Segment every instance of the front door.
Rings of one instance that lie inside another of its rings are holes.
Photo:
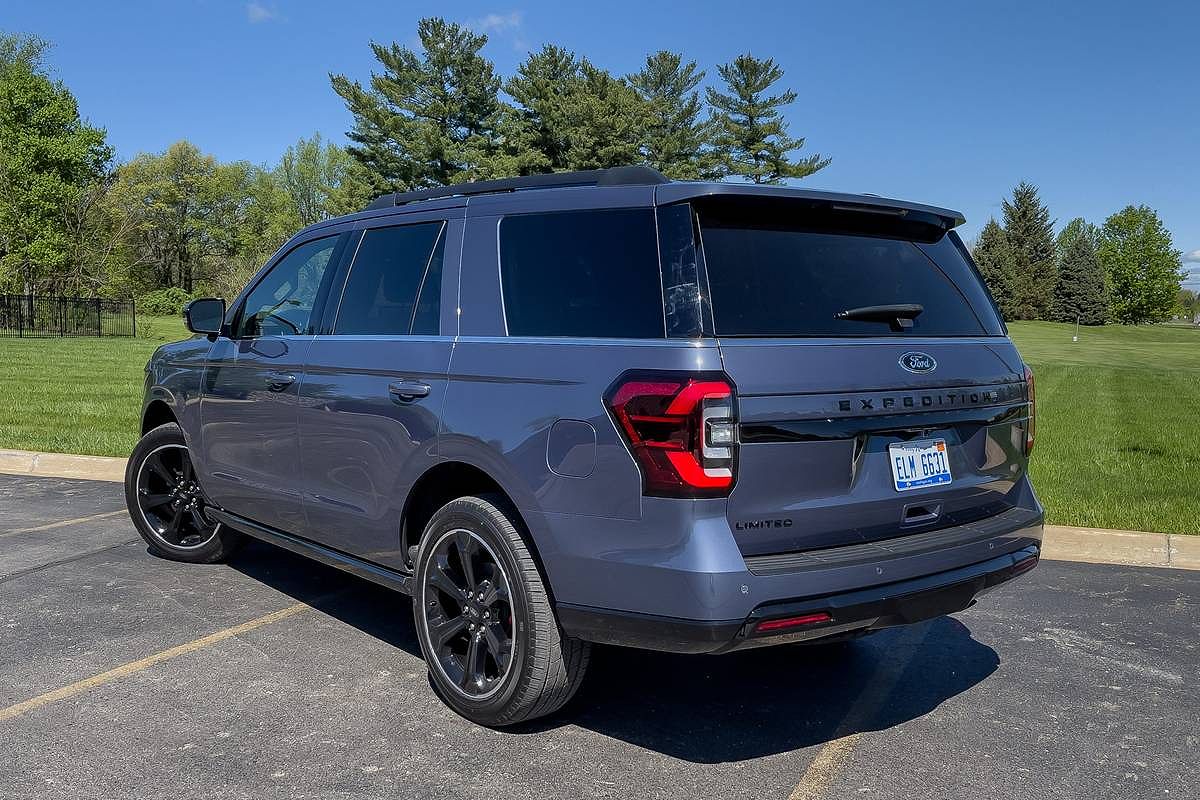
[[[200,412],[201,479],[212,500],[231,512],[283,530],[297,532],[304,526],[299,490],[299,463],[297,406],[304,361],[313,337],[310,326],[332,276],[339,235],[310,240],[295,247],[266,272],[233,314],[229,338],[219,337],[213,346],[205,372]]]
[[[414,482],[436,459],[439,414],[445,392],[453,336],[440,330],[443,262],[456,264],[458,247],[447,229],[460,223],[427,218],[421,222],[365,230],[350,266],[337,308],[326,312],[326,326],[311,343],[300,398],[301,456],[308,537],[330,547],[399,569],[404,567],[404,554],[400,552],[400,522],[405,500]]]

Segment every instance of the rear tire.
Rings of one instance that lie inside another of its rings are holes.
[[[417,554],[414,573],[414,614],[417,636],[435,689],[453,710],[477,724],[497,727],[515,724],[553,713],[567,703],[579,688],[590,658],[590,643],[566,637],[560,629],[538,566],[511,517],[502,510],[507,504],[498,496],[474,496],[455,499],[436,512],[426,527]]]
[[[125,478],[125,497],[132,521],[153,554],[163,558],[192,563],[212,563],[226,559],[241,544],[241,535],[209,517],[206,512],[211,505],[201,490],[182,431],[176,423],[169,423],[154,428],[142,437],[128,460]]]

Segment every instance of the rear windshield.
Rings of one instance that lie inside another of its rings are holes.
[[[918,241],[862,230],[826,229],[741,213],[706,213],[702,208],[698,215],[716,335],[721,336],[818,337],[879,336],[972,336],[1004,334],[1003,328],[973,266],[953,233]],[[864,311],[873,306],[921,306],[918,314],[909,308],[888,319],[886,313]]]

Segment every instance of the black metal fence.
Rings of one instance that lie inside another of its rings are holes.
[[[0,337],[23,337],[136,336],[136,317],[134,301],[87,298],[0,294]]]

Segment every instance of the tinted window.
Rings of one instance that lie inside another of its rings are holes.
[[[716,334],[728,336],[950,336],[995,335],[1002,330],[973,269],[944,235],[937,243],[925,244],[896,238],[785,227],[777,224],[760,226],[705,217],[701,211],[700,221]],[[838,312],[872,306],[915,303],[924,307],[908,330],[897,330],[887,320],[837,319]],[[977,307],[966,298],[971,295],[982,299]],[[965,293],[954,281],[969,289]]]
[[[338,238],[331,236],[306,243],[292,250],[272,268],[247,296],[235,335],[239,337],[252,337],[268,335],[299,335],[308,331],[314,305]]]
[[[444,226],[430,261],[419,293],[417,306],[414,316],[412,334],[437,335],[440,330],[440,304],[442,271],[444,256],[446,235]]]
[[[439,241],[443,223],[433,222],[411,225],[366,230],[355,255],[343,293],[334,329],[335,334],[386,335],[406,335],[412,330],[419,292],[426,308],[424,325],[432,315],[435,334],[437,332],[438,300],[440,288],[440,262],[427,294],[422,288],[435,246]]]
[[[549,336],[659,338],[664,336],[662,297],[653,211],[646,209],[624,209],[515,216],[504,219],[500,227],[500,246],[504,307],[510,336]]]

